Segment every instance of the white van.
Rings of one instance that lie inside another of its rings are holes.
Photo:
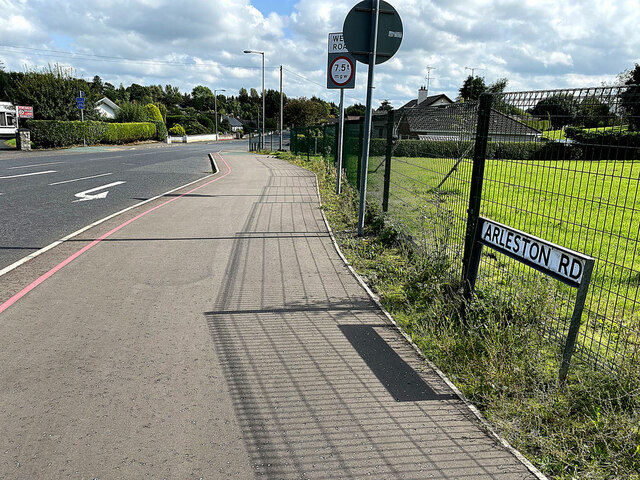
[[[15,136],[17,129],[17,120],[16,109],[14,105],[9,102],[0,102],[0,136]]]

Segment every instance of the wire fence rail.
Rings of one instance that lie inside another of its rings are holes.
[[[374,114],[367,186],[367,203],[380,205],[392,222],[429,253],[447,256],[452,274],[462,278],[469,265],[470,249],[479,217],[484,217],[595,259],[595,265],[577,332],[575,356],[597,367],[614,370],[624,364],[634,364],[640,356],[640,257],[640,85],[484,95],[480,100],[434,107],[417,105],[416,107]],[[566,343],[576,297],[576,290],[496,251],[485,249],[481,256],[475,288],[476,296],[499,296],[502,302],[523,304],[537,312],[540,319],[540,333],[562,349]],[[292,129],[291,150],[296,153],[324,155],[333,162],[336,157],[336,125]],[[363,125],[360,121],[345,124],[343,163],[345,179],[359,189]]]

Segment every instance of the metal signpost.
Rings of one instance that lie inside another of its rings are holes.
[[[562,384],[567,376],[571,358],[574,352],[585,302],[595,262],[593,258],[554,244],[497,222],[480,216],[477,223],[470,261],[465,277],[465,296],[469,298],[475,285],[483,245],[487,246],[560,281],[570,286],[578,289],[573,313],[564,349],[559,375],[559,380]]]
[[[395,9],[388,3],[382,0],[363,0],[351,9],[345,20],[343,28],[344,38],[348,51],[359,61],[368,65],[368,81],[361,171],[360,180],[360,202],[358,226],[358,235],[363,236],[366,199],[366,191],[371,129],[374,70],[375,65],[382,63],[392,58],[400,46],[403,36],[403,29],[400,17]]]
[[[83,113],[85,106],[85,102],[84,93],[85,92],[81,91],[79,93],[79,97],[76,97],[77,108],[80,109],[81,113],[81,121],[84,122],[84,117]],[[83,136],[83,146],[86,147],[86,138],[87,137]]]
[[[340,195],[341,189],[343,154],[344,114],[344,89],[351,89],[355,88],[356,67],[356,60],[348,53],[342,32],[330,33],[328,39],[328,52],[327,89],[340,89],[340,106],[339,123],[337,143],[337,176],[336,193]]]

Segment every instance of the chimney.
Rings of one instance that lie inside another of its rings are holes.
[[[424,86],[423,86],[419,89],[418,94],[418,98],[417,102],[418,106],[420,104],[427,99],[428,95],[428,91],[426,87]]]

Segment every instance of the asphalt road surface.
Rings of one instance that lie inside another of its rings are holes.
[[[28,255],[90,224],[130,206],[211,174],[211,167],[207,154],[224,149],[246,149],[247,140],[220,143],[159,144],[119,147],[93,147],[43,152],[3,152],[0,156],[0,270]]]

